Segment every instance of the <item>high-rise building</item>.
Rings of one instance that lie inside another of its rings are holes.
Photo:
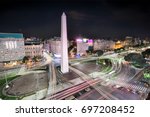
[[[25,56],[29,56],[33,58],[33,57],[38,56],[42,56],[43,54],[43,44],[39,41],[41,40],[35,37],[30,37],[32,38],[26,38],[25,43]]]
[[[85,55],[88,53],[85,51],[89,50],[89,46],[93,46],[93,40],[85,38],[78,38],[77,40],[76,38],[77,48],[77,55],[83,56],[81,55]]]
[[[124,46],[128,47],[133,46],[133,39],[134,41],[133,37],[127,36],[125,38],[125,42]]]
[[[114,49],[119,49],[123,47],[122,43],[119,41],[118,40],[115,44]]]
[[[38,44],[40,45],[25,45],[25,55],[28,56],[33,57],[38,56],[42,56],[43,54],[43,44]]]
[[[53,38],[52,38],[48,40],[47,39],[47,43],[49,46],[49,52],[51,52],[53,54],[61,55],[61,48],[62,50],[61,43],[61,38],[59,37],[55,37]]]
[[[4,62],[2,63],[9,61],[17,61],[23,59],[23,58],[25,55],[24,45],[24,41],[23,34],[17,33],[0,33],[0,62]]]
[[[95,39],[94,42],[94,50],[113,50],[114,48],[115,42],[111,40],[97,39]]]

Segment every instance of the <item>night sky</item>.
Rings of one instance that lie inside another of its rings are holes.
[[[62,12],[66,12],[67,17],[68,29],[68,35],[69,39],[77,38],[77,37],[81,36],[89,38],[123,38],[126,36],[145,37],[150,36],[150,3],[144,0],[139,0],[141,1],[135,0],[0,0],[0,32],[19,32],[23,33],[25,37],[35,36],[42,38],[48,38],[56,36],[60,36],[60,23]]]

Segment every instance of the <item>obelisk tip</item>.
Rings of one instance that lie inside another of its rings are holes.
[[[62,16],[66,16],[65,12],[63,12]]]

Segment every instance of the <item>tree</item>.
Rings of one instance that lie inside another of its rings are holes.
[[[132,63],[134,66],[139,67],[144,67],[146,65],[146,61],[141,54],[135,53],[131,53],[124,57],[125,60]]]
[[[93,52],[93,46],[90,46],[89,45],[88,50],[90,53],[91,55]]]
[[[114,49],[114,52],[118,53],[126,49],[124,47],[120,47],[122,48]]]
[[[96,53],[98,57],[99,56],[103,55],[104,52],[101,50],[98,50],[94,51],[95,55]]]
[[[29,56],[25,56],[22,61],[24,63],[25,63],[29,60]]]
[[[86,50],[86,53],[89,54],[89,50]]]
[[[142,54],[144,58],[146,57],[147,59],[150,55],[150,49],[148,49],[144,51],[143,50]]]
[[[37,56],[35,56],[31,59],[35,62],[39,61],[36,59],[38,59]]]
[[[31,59],[35,62],[38,62],[41,58],[41,56],[35,56]]]

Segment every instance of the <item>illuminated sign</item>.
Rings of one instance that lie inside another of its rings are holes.
[[[88,41],[89,46],[92,46],[93,45],[93,41],[94,40],[90,39]]]
[[[84,38],[83,37],[83,42],[85,42],[86,43],[88,39]]]
[[[82,42],[82,39],[79,38],[75,40],[78,42]]]

